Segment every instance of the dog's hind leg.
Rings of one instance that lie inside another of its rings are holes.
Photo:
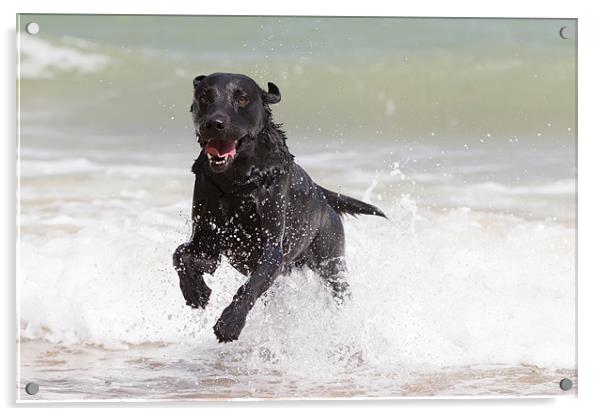
[[[316,271],[322,278],[330,290],[334,298],[337,305],[342,305],[351,295],[350,287],[346,279],[346,267],[344,257],[339,257],[337,258],[332,258],[324,261],[319,265],[317,266]]]
[[[194,243],[186,243],[179,246],[175,251],[173,257],[173,264],[179,276],[180,282],[180,287],[187,304],[193,308],[205,308],[208,302],[212,290],[207,286],[203,278],[204,273],[213,274],[217,267],[217,258],[208,255],[200,251]]]
[[[344,250],[345,246],[344,235],[344,230],[341,218],[335,212],[331,210],[327,223],[321,228],[311,245],[310,250],[312,257],[310,264],[310,268],[316,272],[324,281],[330,290],[337,304],[340,305],[351,295],[350,287],[346,280],[346,265],[344,257]]]

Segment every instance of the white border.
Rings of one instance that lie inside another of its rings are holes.
[[[600,117],[600,83],[598,78],[602,71],[600,63],[601,16],[594,9],[595,2],[561,1],[534,2],[509,0],[497,3],[461,0],[406,2],[394,4],[376,0],[359,4],[306,0],[301,4],[258,0],[246,1],[208,2],[200,0],[139,1],[129,0],[80,1],[76,0],[22,0],[18,2],[6,1],[1,2],[4,40],[2,117],[4,156],[2,188],[5,202],[2,206],[4,231],[2,258],[5,269],[4,280],[4,341],[1,345],[5,361],[2,388],[3,406],[10,406],[14,401],[15,364],[14,359],[15,323],[14,319],[15,225],[15,103],[15,13],[121,13],[144,14],[236,14],[418,16],[550,17],[579,18],[579,24],[579,288],[579,398],[548,400],[533,399],[475,400],[424,400],[350,401],[314,402],[306,401],[276,402],[164,403],[131,404],[121,411],[149,414],[165,414],[165,408],[174,407],[183,412],[198,413],[197,407],[209,407],[211,414],[231,414],[243,412],[247,414],[281,414],[286,406],[285,413],[298,414],[325,410],[331,413],[342,407],[347,412],[361,414],[375,407],[379,413],[419,412],[477,414],[506,414],[510,411],[528,410],[530,414],[586,414],[601,407],[599,402],[602,374],[600,354],[602,350],[599,318],[602,314],[600,261],[601,203],[600,167],[602,163]],[[68,407],[49,405],[43,410],[45,414],[81,413],[81,404]],[[118,411],[115,404],[106,404],[97,409],[86,406],[85,412],[104,414],[107,410]],[[26,408],[25,413],[36,409]]]

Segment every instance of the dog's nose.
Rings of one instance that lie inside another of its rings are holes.
[[[225,127],[225,123],[222,117],[215,117],[210,119],[206,122],[205,127],[208,130],[218,130],[216,131],[223,130]]]

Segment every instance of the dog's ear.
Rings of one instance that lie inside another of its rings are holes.
[[[206,79],[206,75],[200,75],[196,77],[195,77],[193,81],[193,87],[196,88],[200,86],[200,84],[205,77]]]
[[[279,90],[277,86],[273,83],[272,82],[268,82],[268,90],[267,92],[263,91],[263,99],[265,103],[270,104],[275,104],[281,101],[281,95]]]

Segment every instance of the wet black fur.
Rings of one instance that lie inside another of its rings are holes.
[[[197,135],[202,149],[192,168],[195,178],[192,212],[192,234],[189,241],[176,249],[173,260],[180,279],[180,286],[187,304],[194,308],[206,307],[211,293],[203,278],[204,273],[213,274],[222,255],[240,272],[248,277],[214,326],[214,332],[220,343],[238,339],[251,309],[257,300],[271,285],[277,276],[296,267],[309,267],[323,279],[339,304],[349,295],[349,286],[345,279],[343,214],[367,214],[385,217],[379,208],[325,189],[314,183],[307,173],[296,163],[287,146],[285,133],[273,122],[269,105],[280,101],[280,92],[274,84],[269,83],[268,91],[263,90],[251,79],[243,75],[218,73],[194,78],[195,95],[191,109]],[[224,171],[215,171],[203,149],[208,140],[217,139],[238,140],[237,155]],[[238,105],[236,101],[241,94],[251,99],[245,106]],[[212,128],[212,120],[223,121],[223,131]]]

